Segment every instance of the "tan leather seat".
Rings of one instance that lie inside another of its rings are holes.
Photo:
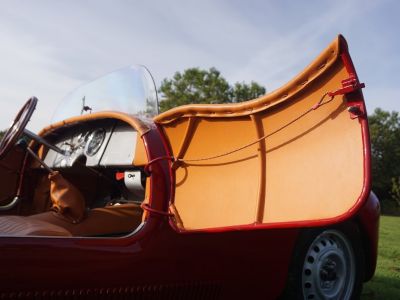
[[[71,233],[65,229],[56,225],[43,221],[20,216],[2,216],[0,219],[0,234],[3,236],[61,236],[71,236]]]
[[[51,211],[27,217],[31,220],[43,221],[43,222],[63,228],[73,236],[97,236],[128,233],[131,232],[138,227],[141,222],[143,212],[139,205],[133,204],[123,204],[119,205],[93,209],[89,211],[83,221],[77,224],[72,223],[58,214]]]
[[[136,229],[141,222],[142,216],[142,210],[139,205],[133,204],[124,204],[107,207],[91,209],[81,223],[74,224],[53,211],[47,212],[25,217],[19,216],[4,216],[0,217],[0,234],[11,236],[100,236],[129,233]]]

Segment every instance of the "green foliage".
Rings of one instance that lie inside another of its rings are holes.
[[[225,103],[240,102],[255,98],[266,93],[265,88],[254,82],[249,85],[243,82],[231,86],[221,75],[219,71],[214,68],[207,70],[202,70],[198,68],[185,69],[184,73],[176,72],[172,79],[164,79],[161,84],[160,91],[164,99],[160,103],[160,110],[165,111],[174,107],[187,104],[196,104],[203,103],[207,104],[214,103]]]
[[[265,88],[261,86],[257,83],[253,81],[249,84],[249,85],[243,82],[241,83],[235,83],[232,89],[231,90],[231,98],[232,102],[241,102],[256,98],[260,96],[265,94],[266,92]]]
[[[400,226],[400,217],[388,216],[381,216],[380,223],[380,230],[377,268],[374,276],[372,280],[364,285],[364,287],[361,299],[366,300],[384,300],[399,299],[400,291],[400,230],[398,230]]]
[[[396,177],[398,178],[392,178],[392,186],[391,193],[393,200],[395,200],[398,206],[400,206],[400,177]]]
[[[390,206],[396,201],[396,205],[400,206],[400,200],[399,202],[400,193],[399,189],[400,181],[400,117],[398,112],[390,112],[384,111],[378,108],[374,112],[374,114],[369,117],[369,124],[372,148],[372,167],[373,189],[380,199],[382,203],[383,209]]]

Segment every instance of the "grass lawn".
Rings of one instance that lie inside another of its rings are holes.
[[[378,262],[376,272],[372,280],[364,285],[364,287],[361,299],[380,299],[385,300],[400,299],[400,217],[385,216],[381,216],[380,223],[380,236],[379,243]]]

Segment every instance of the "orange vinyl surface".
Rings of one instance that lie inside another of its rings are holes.
[[[280,89],[254,100],[236,104],[208,105],[189,105],[170,110],[156,117],[154,121],[161,126],[169,142],[173,156],[181,162],[176,163],[175,174],[176,178],[174,208],[179,215],[184,229],[199,229],[260,223],[264,224],[280,222],[307,221],[335,218],[348,212],[357,202],[363,189],[364,177],[364,164],[362,127],[358,118],[352,119],[347,109],[347,102],[344,95],[336,95],[331,102],[329,96],[323,98],[324,104],[314,110],[310,110],[326,93],[342,88],[341,81],[350,77],[340,57],[344,41],[339,36],[317,59],[298,76]],[[255,141],[253,145],[226,155],[222,155]],[[291,122],[308,111],[304,116]]]

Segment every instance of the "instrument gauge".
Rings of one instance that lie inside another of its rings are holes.
[[[104,129],[97,129],[89,134],[87,142],[85,151],[88,156],[93,156],[98,152],[104,141],[105,140],[106,132]]]
[[[79,133],[76,138],[77,139],[77,143],[79,144],[83,144],[86,141],[87,133]]]
[[[76,141],[74,147],[75,145],[75,149],[82,149],[84,148],[89,136],[90,132],[85,132],[87,133],[79,133],[76,137]]]

